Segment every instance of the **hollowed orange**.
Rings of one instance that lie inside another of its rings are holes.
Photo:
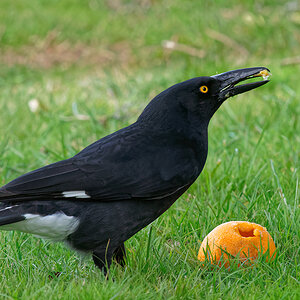
[[[274,242],[272,238],[265,228],[257,224],[244,221],[231,221],[220,225],[213,229],[204,239],[199,250],[198,257],[199,261],[204,261],[208,259],[213,263],[218,265],[225,261],[225,266],[228,266],[231,258],[237,258],[242,262],[248,260],[253,261],[261,254],[267,254],[265,258],[275,257],[276,253],[274,253],[276,249]]]

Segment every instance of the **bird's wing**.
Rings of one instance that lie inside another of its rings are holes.
[[[181,149],[170,147],[147,147],[142,143],[138,143],[132,148],[130,139],[117,138],[104,143],[101,140],[87,148],[73,158],[52,164],[23,175],[12,181],[0,189],[0,202],[17,202],[29,200],[76,199],[103,201],[134,199],[140,199],[149,200],[163,198],[191,184],[197,177],[200,171],[185,148]]]
[[[73,190],[76,186],[78,191],[81,187],[83,173],[73,164],[72,159],[69,159],[52,164],[22,175],[1,188],[0,189],[0,201],[18,201],[33,200],[57,198],[61,197],[63,191]]]

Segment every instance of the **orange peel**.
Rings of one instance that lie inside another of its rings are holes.
[[[202,243],[198,253],[198,259],[201,261],[209,260],[213,264],[221,265],[222,261],[227,268],[230,264],[230,259],[236,258],[241,262],[256,260],[261,254],[267,254],[266,259],[275,258],[276,254],[276,248],[273,239],[265,228],[258,224],[245,221],[231,221],[220,225],[213,229],[205,238]]]

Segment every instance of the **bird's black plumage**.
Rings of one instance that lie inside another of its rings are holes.
[[[0,209],[0,229],[24,231],[55,240],[66,241],[76,249],[93,253],[94,262],[102,269],[105,263],[109,266],[114,253],[117,260],[121,262],[125,251],[123,242],[157,218],[177,200],[199,176],[205,164],[208,147],[207,127],[212,116],[226,98],[246,91],[268,82],[261,81],[235,87],[236,82],[258,75],[267,68],[249,68],[229,72],[210,77],[199,77],[174,85],[157,96],[150,102],[135,123],[103,138],[84,149],[72,158],[46,166],[23,175],[8,183],[0,189],[0,201],[3,205]]]

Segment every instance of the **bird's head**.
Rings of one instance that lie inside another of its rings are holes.
[[[159,121],[166,125],[173,123],[179,124],[187,121],[193,125],[197,126],[198,124],[207,128],[209,121],[213,115],[225,100],[231,97],[248,91],[263,85],[267,83],[271,72],[267,68],[261,67],[255,67],[235,70],[212,76],[198,77],[179,83],[169,88],[161,93],[152,100],[140,116],[139,120],[150,120],[155,122]],[[253,77],[254,79],[262,77],[264,80],[257,80],[253,82]],[[241,84],[239,83],[251,79],[251,82]]]

